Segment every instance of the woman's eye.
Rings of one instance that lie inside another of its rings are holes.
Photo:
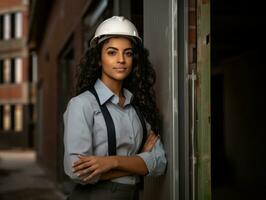
[[[133,56],[133,52],[129,51],[124,53],[127,55],[125,56],[132,57]]]
[[[117,53],[114,51],[108,51],[107,54],[111,56],[115,55]]]

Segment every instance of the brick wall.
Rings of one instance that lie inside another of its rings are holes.
[[[189,14],[188,18],[189,22],[189,56],[188,60],[189,62],[189,67],[191,71],[192,66],[196,63],[196,54],[197,54],[196,50],[197,34],[196,25],[197,19],[196,8],[196,0],[189,0]]]
[[[23,0],[1,0],[0,3],[0,9],[4,9],[17,6],[22,4]]]
[[[82,25],[81,24],[83,15],[90,3],[90,1],[86,0],[75,1],[75,3],[71,0],[58,0],[52,6],[50,13],[48,17],[44,35],[43,38],[42,43],[37,51],[38,57],[38,78],[43,91],[43,105],[42,105],[44,112],[41,113],[43,117],[42,126],[44,129],[42,139],[43,139],[41,149],[43,150],[38,153],[39,160],[54,180],[57,176],[57,165],[61,165],[64,163],[59,163],[58,158],[59,144],[63,142],[60,139],[60,123],[62,123],[62,117],[59,112],[59,99],[60,85],[58,79],[60,74],[58,57],[68,42],[72,41],[74,52],[74,61],[77,65],[83,51]]]
[[[22,11],[23,25],[22,35],[27,38],[28,32],[29,23],[29,19],[28,12]]]

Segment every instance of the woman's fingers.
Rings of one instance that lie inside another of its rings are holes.
[[[93,164],[93,160],[92,160],[89,155],[88,158],[87,156],[85,160],[84,158],[86,157],[80,157],[80,159],[74,162],[73,166],[72,167],[72,172],[75,173],[86,169],[92,165]]]
[[[156,142],[159,137],[158,135],[157,135],[153,132],[151,132],[148,137],[146,141],[142,150],[142,152],[147,152],[151,151],[154,146]]]
[[[96,176],[100,175],[102,172],[103,171],[97,169],[95,170],[90,174],[86,177],[82,179],[84,180],[83,181],[87,182],[88,180],[88,182]]]
[[[91,156],[85,156],[79,155],[79,157],[78,155],[79,159],[73,163],[73,167],[83,164],[85,162],[89,161],[91,158]]]
[[[86,170],[81,170],[77,172],[76,173],[77,176],[81,178],[83,178],[89,175],[90,174],[90,170],[88,169],[84,169]]]
[[[84,177],[88,179],[89,180],[95,176],[108,171],[114,167],[114,158],[110,157],[98,156],[87,156],[85,157],[80,157],[80,159],[73,164],[73,173],[74,173],[78,176],[84,179]]]
[[[146,151],[151,151],[155,144],[156,139],[153,139],[155,140],[149,141],[149,142],[146,146],[146,148],[145,146]]]

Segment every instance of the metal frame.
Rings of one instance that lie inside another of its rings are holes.
[[[178,107],[179,115],[178,122],[179,144],[178,142],[179,150],[178,154],[179,158],[179,193],[178,195],[180,200],[189,200],[193,196],[191,192],[191,188],[192,182],[190,170],[191,168],[191,152],[190,148],[191,146],[190,142],[191,142],[190,134],[191,128],[189,122],[190,116],[192,113],[188,111],[190,111],[189,98],[190,98],[189,94],[188,53],[188,1],[184,0],[178,0],[177,13],[178,20],[177,23],[177,38],[178,60],[177,64],[178,72]]]

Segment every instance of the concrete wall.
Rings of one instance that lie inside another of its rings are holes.
[[[150,52],[150,58],[156,70],[157,75],[156,86],[156,92],[157,100],[163,119],[163,127],[162,136],[165,149],[167,153],[167,158],[168,162],[167,173],[165,177],[155,178],[150,177],[145,179],[144,199],[174,199],[174,190],[178,190],[173,183],[178,183],[174,180],[177,175],[174,170],[175,160],[174,145],[177,141],[173,138],[175,133],[173,121],[173,115],[174,109],[172,105],[177,103],[173,101],[173,93],[172,89],[173,79],[172,62],[173,56],[171,40],[174,36],[171,32],[172,26],[170,21],[171,17],[170,15],[171,1],[153,1],[144,1],[144,41],[146,48],[148,48]]]

